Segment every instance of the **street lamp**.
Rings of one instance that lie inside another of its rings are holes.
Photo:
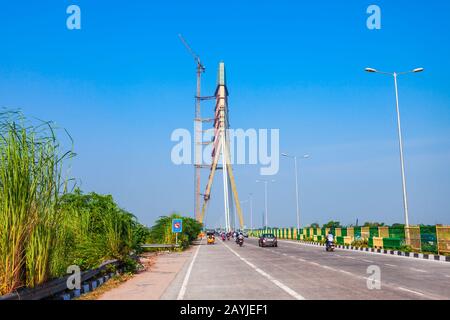
[[[247,201],[250,205],[250,230],[253,230],[253,200],[251,192],[249,195],[249,198],[246,200],[241,201],[241,204],[247,203]]]
[[[250,206],[250,221],[251,229],[253,232],[253,196],[250,192],[249,196]]]
[[[295,169],[295,178],[296,198],[296,205],[297,225],[297,230],[301,229],[300,228],[300,217],[299,200],[299,196],[298,177],[297,160],[297,156],[292,156],[288,154],[284,153],[282,153],[282,156],[294,159]],[[309,154],[305,154],[301,159],[307,159],[311,156]]]
[[[402,136],[400,115],[399,106],[398,85],[397,80],[398,76],[411,73],[416,73],[423,72],[425,68],[417,68],[410,71],[398,73],[396,72],[393,73],[380,71],[372,68],[366,68],[365,71],[371,73],[378,73],[393,76],[394,80],[396,99],[397,122],[399,142],[400,157],[401,167],[402,183],[403,191],[403,201],[405,220],[405,226],[409,227],[408,205],[406,187],[405,171],[404,166],[403,145]]]
[[[240,201],[241,206],[246,203],[250,201],[247,199],[248,200],[244,200]],[[235,218],[236,220],[236,217]]]
[[[267,196],[267,185],[269,181],[267,180],[260,179],[255,181],[257,182],[255,183],[260,183],[260,182],[264,183],[265,187],[265,226],[267,229],[268,223],[268,213]],[[270,182],[275,182],[275,180],[271,180]]]

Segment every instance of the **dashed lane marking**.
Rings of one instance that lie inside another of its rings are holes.
[[[224,244],[228,249],[240,259],[244,262],[261,275],[267,279],[280,288],[288,294],[294,298],[298,300],[305,300],[305,298],[301,295],[270,275],[259,268],[241,256],[235,251],[228,246],[228,245]]]
[[[424,294],[416,291],[401,287],[398,287],[398,289],[406,292],[412,293],[417,295],[424,296]]]
[[[423,273],[427,273],[427,271],[425,270],[413,268],[410,268],[410,270]]]
[[[364,259],[360,259],[363,261],[369,263],[373,263],[375,262],[370,260]]]

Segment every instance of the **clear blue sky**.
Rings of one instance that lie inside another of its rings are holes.
[[[2,2],[0,13],[0,107],[22,108],[24,114],[54,121],[69,131],[74,138],[77,157],[72,163],[71,175],[78,179],[83,190],[112,194],[121,206],[136,214],[142,222],[151,225],[155,218],[175,210],[191,215],[193,207],[193,167],[175,167],[170,160],[170,133],[177,128],[191,128],[194,109],[195,65],[176,35],[181,32],[201,55],[207,68],[203,93],[212,95],[215,84],[217,63],[222,60],[226,62],[230,97],[231,127],[248,128],[280,128],[282,151],[299,154],[310,153],[312,157],[301,165],[301,206],[303,223],[324,222],[332,219],[347,223],[370,221],[402,222],[403,218],[393,84],[391,78],[362,72],[368,66],[388,71],[402,71],[417,67],[427,68],[425,73],[405,76],[400,79],[400,99],[404,132],[406,165],[412,223],[450,223],[450,25],[448,1],[329,1],[113,1],[17,1]],[[292,161],[282,159],[280,171],[274,184],[269,186],[269,224],[281,226],[295,226],[295,199]],[[253,192],[255,225],[260,226],[263,209],[263,186],[255,183],[260,167],[236,166],[236,176],[241,199]],[[372,32],[366,28],[366,7],[375,3],[382,8],[382,30]],[[66,27],[66,7],[71,4],[80,5],[82,12],[82,31],[69,31]],[[218,224],[222,213],[221,184],[216,183],[207,223]],[[210,115],[213,105],[204,105],[205,116]],[[244,206],[246,217],[248,222],[248,206]]]

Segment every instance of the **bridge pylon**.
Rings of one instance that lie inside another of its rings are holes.
[[[211,189],[220,158],[222,161],[222,167],[224,202],[225,227],[228,232],[232,229],[230,211],[234,204],[238,215],[240,228],[243,229],[244,225],[244,221],[238,194],[232,166],[230,150],[228,108],[228,91],[226,83],[226,79],[225,64],[220,61],[218,70],[217,87],[215,93],[216,102],[215,106],[213,146],[211,155],[212,159],[209,176],[205,192],[203,196],[203,203],[199,222],[203,222],[211,196]]]

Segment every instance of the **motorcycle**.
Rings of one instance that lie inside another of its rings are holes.
[[[330,241],[332,242],[327,241],[326,246],[326,251],[329,252],[333,252],[335,248],[335,246],[334,242]]]
[[[242,236],[238,236],[237,239],[237,245],[238,243],[241,248],[244,242],[244,237]]]
[[[225,242],[226,238],[225,234],[222,234],[221,236],[223,242],[224,240]]]

